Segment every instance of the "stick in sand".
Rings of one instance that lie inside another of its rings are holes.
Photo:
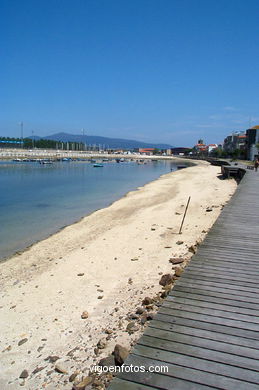
[[[182,229],[183,225],[186,215],[189,204],[191,197],[189,196],[185,210],[181,225],[179,232],[180,235],[182,233]]]

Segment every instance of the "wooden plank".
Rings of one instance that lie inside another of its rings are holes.
[[[228,292],[226,292],[220,288],[216,288],[210,287],[209,289],[203,288],[202,289],[200,285],[194,286],[193,282],[192,285],[186,283],[184,284],[180,284],[180,279],[171,291],[170,290],[169,296],[171,296],[178,292],[181,293],[190,293],[194,292],[194,294],[205,295],[207,294],[210,297],[216,297],[225,299],[232,299],[241,302],[253,304],[257,306],[259,303],[259,298],[255,298],[255,295],[250,293],[245,293],[251,295],[243,295],[244,293],[243,292],[241,296],[236,290],[228,290]]]
[[[197,275],[195,278],[191,278],[191,276],[186,274],[185,276],[184,273],[181,277],[181,282],[184,283],[184,282],[188,284],[189,283],[195,282],[199,284],[201,286],[206,286],[204,285],[215,287],[221,287],[222,289],[231,290],[239,290],[240,294],[244,292],[247,292],[259,295],[259,289],[254,287],[244,285],[246,284],[244,283],[237,284],[231,283],[223,283],[214,278],[207,277],[203,277],[199,278]]]
[[[197,277],[195,276],[203,277],[203,276],[211,278],[216,278],[221,281],[221,280],[225,283],[232,283],[236,284],[237,281],[239,285],[239,282],[244,283],[244,279],[245,281],[245,285],[249,287],[254,287],[254,285],[258,285],[258,279],[255,278],[257,277],[249,276],[249,279],[244,276],[240,275],[241,276],[237,276],[233,273],[229,273],[229,274],[222,272],[213,271],[207,272],[205,269],[204,271],[200,270],[196,270],[188,267],[185,271],[183,275],[185,276],[190,275],[194,276],[195,279]]]
[[[217,326],[209,330],[202,329],[202,322],[200,327],[195,327],[195,324],[185,323],[182,325],[177,323],[173,323],[165,322],[155,319],[149,323],[149,327],[146,329],[145,334],[149,334],[149,330],[153,328],[164,330],[169,332],[173,332],[190,335],[194,335],[192,336],[207,338],[211,340],[220,341],[230,344],[241,345],[239,346],[247,347],[253,349],[259,349],[259,340],[251,339],[244,337],[233,335],[231,334],[221,333],[222,327],[218,329]],[[196,324],[198,326],[200,324]]]
[[[160,388],[172,390],[173,389],[182,390],[181,383],[178,381],[177,386],[173,378],[185,380],[184,382],[188,381],[188,387],[184,387],[187,389],[202,389],[206,386],[219,389],[237,390],[252,390],[259,389],[259,385],[233,379],[228,377],[210,373],[186,367],[178,366],[174,364],[166,363],[168,367],[168,372],[166,375],[146,373],[144,378],[143,374],[134,374],[134,380],[139,379],[142,384],[151,384],[151,386],[160,386]],[[157,360],[139,356],[132,353],[126,361],[126,365],[141,366],[145,366],[148,371],[150,366],[160,366],[166,364]],[[127,379],[128,375],[126,374],[120,374],[120,378]],[[169,383],[172,387],[167,387]]]
[[[240,287],[233,285],[231,285],[231,289],[229,285],[227,285],[219,284],[214,282],[202,280],[196,280],[185,278],[185,279],[181,277],[177,282],[174,288],[182,287],[197,288],[204,289],[205,291],[206,287],[209,291],[214,291],[221,292],[223,291],[234,296],[238,296],[242,295],[244,297],[249,297],[249,299],[253,299],[254,297],[258,297],[258,293],[257,295],[253,290],[245,288],[246,287]]]
[[[259,352],[258,350],[245,347],[242,346],[205,338],[201,336],[188,335],[180,333],[170,331],[166,331],[161,329],[148,328],[144,335],[144,336],[148,336],[153,338],[157,338],[168,341],[175,342],[212,350],[229,354],[237,355],[242,357],[253,359],[259,359]],[[142,344],[141,339],[138,343]],[[228,360],[230,365],[230,360]],[[258,368],[258,362],[257,365]]]
[[[252,258],[250,257],[245,259],[244,256],[240,256],[236,255],[231,257],[229,254],[226,258],[226,256],[221,254],[214,255],[213,253],[202,253],[200,250],[192,259],[191,261],[194,262],[202,260],[208,262],[208,261],[213,262],[223,262],[226,264],[231,264],[231,266],[240,266],[255,267],[257,270],[259,266],[258,261],[254,260],[248,260]]]
[[[150,347],[144,346],[139,344],[134,347],[133,353],[140,356],[150,358],[154,358],[157,360],[185,367],[194,368],[197,370],[218,374],[232,378],[249,382],[257,384],[259,383],[259,372],[238,367],[227,365],[213,361],[207,360],[203,358],[199,358],[191,356],[181,354],[170,351],[170,352]]]
[[[259,317],[257,316],[249,316],[232,312],[210,308],[199,307],[176,303],[167,301],[162,305],[160,309],[162,313],[168,314],[173,313],[176,311],[181,311],[186,313],[186,317],[187,316],[195,314],[211,317],[210,321],[214,321],[214,318],[221,323],[227,324],[230,320],[235,326],[243,329],[246,328],[253,330],[258,331]],[[188,315],[187,313],[192,313]]]
[[[203,301],[210,305],[210,303],[213,303],[221,305],[229,306],[231,312],[231,308],[232,306],[235,311],[237,309],[235,308],[255,310],[259,312],[259,304],[250,303],[246,301],[235,300],[233,299],[229,299],[229,295],[228,297],[218,297],[207,295],[205,290],[202,294],[197,293],[197,291],[192,290],[192,292],[184,291],[184,292],[176,290],[174,290],[169,296],[168,294],[167,300],[174,300],[174,298],[182,298],[191,299],[195,301]],[[250,314],[247,311],[246,314]],[[226,308],[223,310],[227,310]]]
[[[188,266],[188,270],[198,271],[215,272],[219,272],[228,275],[230,274],[235,275],[241,275],[244,277],[242,278],[251,277],[249,276],[254,277],[255,275],[255,271],[254,267],[248,268],[245,266],[242,268],[238,266],[236,266],[232,267],[229,263],[228,265],[224,262],[219,263],[217,264],[213,264],[209,261],[205,262],[200,262],[196,260],[196,261],[191,262]]]
[[[238,258],[245,259],[251,263],[259,264],[258,263],[257,261],[253,259],[253,257],[255,253],[254,252],[248,253],[246,250],[242,252],[239,249],[226,251],[226,249],[222,248],[214,248],[202,246],[200,248],[200,254],[204,256],[204,255],[207,256],[211,254],[215,256],[223,256],[228,261],[232,259]]]
[[[253,316],[257,316],[259,319],[259,308],[253,309],[249,309],[246,307],[241,307],[238,302],[232,301],[222,300],[218,300],[214,299],[214,301],[205,296],[201,296],[193,294],[193,297],[190,293],[189,296],[178,296],[175,294],[171,296],[168,296],[166,301],[163,303],[167,307],[169,302],[194,306],[215,309],[222,310],[235,313]]]
[[[228,327],[239,329],[244,331],[247,330],[257,333],[258,329],[258,324],[252,324],[248,322],[239,321],[211,315],[202,314],[196,313],[198,312],[185,311],[181,309],[169,309],[162,306],[159,311],[159,314],[163,314],[169,316],[167,317],[172,317],[172,321],[176,317],[181,318],[185,318],[185,319],[201,321],[207,323],[222,325]],[[259,332],[257,336],[259,337]]]
[[[189,344],[184,344],[180,342],[170,341],[148,336],[143,335],[139,341],[138,344],[155,348],[160,350],[171,351],[177,353],[200,358],[229,365],[247,369],[252,370],[258,371],[258,360],[248,358],[232,354],[230,354],[207,348]]]

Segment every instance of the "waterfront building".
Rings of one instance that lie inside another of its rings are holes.
[[[255,126],[246,130],[246,135],[247,143],[246,141],[247,151],[247,158],[252,161],[257,157],[258,157],[259,152],[257,146],[259,143],[259,126]]]

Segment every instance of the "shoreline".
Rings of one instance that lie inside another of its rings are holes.
[[[0,359],[2,367],[2,388],[12,390],[24,382],[27,389],[32,390],[42,388],[49,390],[54,388],[71,389],[73,384],[68,383],[68,374],[60,374],[55,369],[55,365],[45,360],[50,355],[58,355],[58,363],[64,366],[69,374],[79,369],[81,377],[87,375],[90,366],[109,354],[117,343],[129,349],[143,332],[144,327],[137,321],[137,329],[130,335],[126,330],[129,320],[129,314],[134,313],[146,296],[153,297],[161,293],[160,275],[170,272],[175,273],[176,269],[169,261],[170,258],[184,258],[182,269],[187,263],[192,255],[189,248],[201,242],[219,215],[221,209],[237,188],[234,180],[224,181],[217,178],[221,168],[211,166],[205,163],[163,175],[158,179],[129,192],[106,208],[96,211],[44,240],[32,245],[27,251],[0,264],[2,275],[2,296],[0,304],[3,338],[0,345]],[[188,195],[192,196],[182,235],[177,234]],[[107,335],[108,329],[110,333],[104,348],[97,348],[98,342]],[[30,373],[27,379],[19,379],[19,375],[25,368]],[[88,318],[82,320],[81,316],[84,311],[88,311]],[[21,345],[17,345],[23,339],[27,340]]]
[[[0,257],[0,264],[6,262],[10,260],[14,257],[16,256],[20,256],[22,254],[27,251],[36,244],[47,239],[60,232],[64,229],[80,222],[85,218],[102,209],[107,208],[111,206],[117,201],[124,198],[125,197],[131,192],[140,190],[142,188],[146,185],[156,180],[158,180],[165,175],[169,174],[168,173],[164,173],[156,179],[148,182],[139,187],[135,187],[127,192],[122,196],[110,202],[107,206],[98,208],[88,213],[83,215],[77,219],[76,218],[73,222],[69,222],[65,224],[56,230],[51,233],[47,233],[38,239],[34,241],[30,244],[17,250],[9,255],[2,257]],[[191,162],[187,159],[182,158],[189,164],[186,169],[192,166],[199,165],[199,161],[191,161]],[[176,161],[179,158],[175,158]]]

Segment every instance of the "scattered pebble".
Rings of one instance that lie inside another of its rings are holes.
[[[27,342],[28,340],[28,338],[23,338],[25,339],[21,339],[18,343],[18,346],[20,346]]]

